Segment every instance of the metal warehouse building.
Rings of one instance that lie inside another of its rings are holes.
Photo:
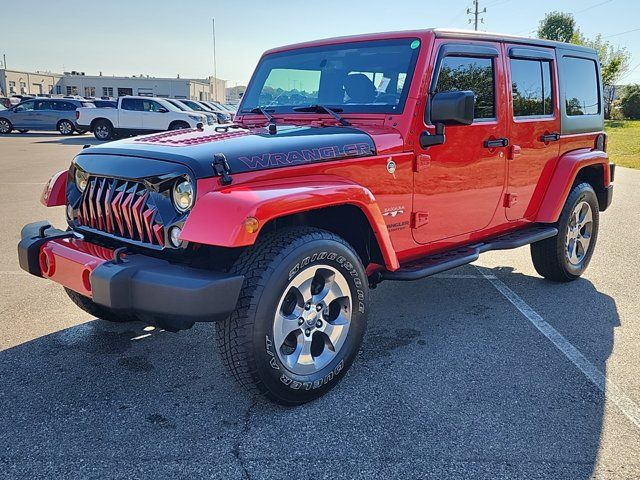
[[[47,94],[58,95],[79,95],[87,97],[115,97],[127,95],[140,95],[164,97],[187,98],[195,100],[213,100],[225,102],[226,81],[212,77],[203,79],[171,78],[152,77],[143,75],[127,77],[119,76],[86,75],[81,72],[67,72],[61,74],[7,70],[0,69],[0,92],[4,95],[22,94],[37,95]]]

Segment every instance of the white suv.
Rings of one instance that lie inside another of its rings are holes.
[[[177,129],[194,128],[199,124],[207,124],[206,116],[197,112],[188,112],[182,111],[172,104],[164,99],[155,97],[143,97],[127,96],[118,98],[117,108],[77,108],[76,113],[76,121],[78,128],[88,130],[94,133],[95,137],[100,140],[110,140],[117,134],[131,135]]]

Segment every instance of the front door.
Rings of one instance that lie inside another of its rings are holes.
[[[168,126],[166,111],[159,102],[152,100],[148,100],[142,100],[143,108],[143,128],[147,130],[166,130]]]
[[[412,228],[415,241],[423,244],[471,233],[488,226],[501,203],[505,181],[508,125],[506,119],[506,93],[504,87],[504,70],[500,44],[491,42],[476,42],[472,44],[439,40],[433,53],[434,71],[429,90],[431,97],[434,93],[456,90],[472,90],[475,95],[474,122],[470,125],[446,125],[444,143],[424,150],[417,147],[414,180],[414,198]],[[433,126],[424,123],[423,127],[433,133]]]
[[[512,45],[507,44],[504,51],[509,68],[507,73],[511,87],[510,98],[510,137],[512,141],[508,164],[508,189],[505,197],[506,217],[512,221],[524,218],[533,220],[545,192],[559,154],[560,124],[557,81],[554,50],[549,48]]]
[[[13,108],[13,115],[11,115],[10,120],[14,127],[23,129],[34,128],[38,125],[35,118],[35,100],[29,100],[21,103]]]

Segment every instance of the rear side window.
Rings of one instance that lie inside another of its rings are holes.
[[[138,99],[126,99],[126,98],[122,100],[121,107],[124,110],[138,111],[142,111],[143,110],[142,105],[142,100]]]
[[[62,103],[62,107],[61,109],[65,111],[74,111],[78,108],[76,105],[76,104],[69,102],[64,102]]]
[[[436,88],[436,92],[457,91],[469,90],[474,92],[475,99],[474,119],[486,119],[495,118],[495,86],[493,60],[489,58],[482,58],[455,56],[444,57],[441,65]]]
[[[510,64],[512,88],[513,110],[514,117],[542,116],[553,114],[551,71],[551,62],[547,61],[537,60],[511,59]]]
[[[564,76],[566,111],[568,116],[592,115],[596,115],[600,113],[600,101],[597,68],[595,61],[587,59],[572,57],[564,57],[562,72]]]

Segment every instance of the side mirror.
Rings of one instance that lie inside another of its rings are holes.
[[[435,125],[435,134],[430,134],[426,131],[421,134],[420,141],[422,148],[426,148],[435,145],[443,144],[445,141],[444,129],[445,125],[469,125],[473,123],[475,100],[475,94],[471,91],[452,91],[437,93],[431,98],[430,113],[430,122]]]
[[[432,98],[431,105],[431,121],[434,125],[440,123],[447,125],[468,125],[473,123],[475,100],[473,91],[451,91],[449,92],[443,92],[435,94]]]

